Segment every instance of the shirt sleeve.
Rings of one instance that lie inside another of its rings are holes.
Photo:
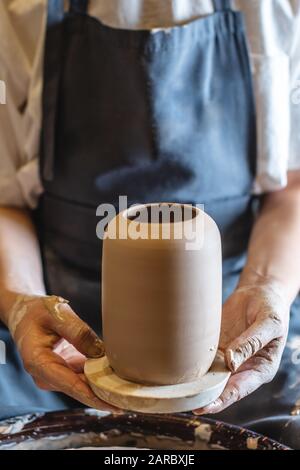
[[[287,171],[300,168],[300,153],[298,149],[300,141],[299,129],[300,119],[300,36],[299,32],[300,22],[300,0],[236,0],[237,6],[244,12],[245,16],[253,73],[254,87],[257,115],[257,171],[254,189],[254,193],[263,193],[277,190],[287,185]],[[299,104],[295,104],[296,100]]]
[[[0,3],[0,78],[5,95],[0,106],[0,204],[5,206],[26,207],[34,208],[42,191],[39,177],[37,152],[40,132],[41,113],[40,106],[40,97],[42,83],[41,68],[45,22],[45,0],[31,0],[27,2],[20,0],[8,0]]]
[[[300,170],[300,1],[295,6],[295,10],[297,21],[295,21],[294,27],[293,40],[291,50],[290,74],[291,80],[291,92],[290,101],[291,105],[290,110],[290,152],[288,166],[289,170]]]

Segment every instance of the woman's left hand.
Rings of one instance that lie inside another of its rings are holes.
[[[217,413],[253,392],[265,383],[270,382],[274,377],[279,367],[283,351],[286,343],[289,321],[289,304],[285,300],[280,289],[275,283],[265,281],[254,284],[240,286],[227,300],[223,308],[220,344],[220,349],[224,351],[226,364],[232,372],[231,376],[222,394],[217,400],[203,408],[194,411],[195,414]]]

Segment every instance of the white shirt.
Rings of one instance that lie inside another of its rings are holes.
[[[258,144],[257,173],[253,192],[257,193],[274,191],[285,186],[287,182],[287,174],[289,170],[300,169],[300,0],[235,0],[235,8],[241,9],[245,15],[253,72],[257,112]],[[0,79],[6,83],[6,104],[0,104],[0,204],[6,205],[35,207],[42,190],[38,170],[41,118],[42,63],[46,21],[46,0],[0,0]],[[211,0],[91,0],[89,13],[110,26],[131,29],[150,29],[168,27],[184,23],[213,12]]]

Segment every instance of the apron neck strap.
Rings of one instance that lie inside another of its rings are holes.
[[[74,13],[85,14],[87,13],[89,0],[70,0],[70,13]]]
[[[220,11],[231,10],[232,8],[232,4],[231,0],[213,0],[213,4],[215,12],[216,11]]]

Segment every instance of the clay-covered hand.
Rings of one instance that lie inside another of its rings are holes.
[[[223,307],[220,343],[220,349],[224,351],[226,363],[232,374],[222,394],[216,401],[201,409],[195,410],[195,414],[217,413],[253,392],[263,384],[272,381],[279,367],[283,351],[286,343],[289,321],[289,306],[277,285],[267,284],[258,285],[247,285],[239,288],[228,298]]]
[[[75,314],[66,300],[55,296],[22,296],[18,297],[9,314],[8,327],[16,343],[20,353],[26,370],[33,378],[36,383],[41,389],[62,392],[90,407],[116,412],[116,410],[97,398],[88,385],[83,374],[83,367],[86,357],[97,358],[104,354],[103,344],[94,331]]]

